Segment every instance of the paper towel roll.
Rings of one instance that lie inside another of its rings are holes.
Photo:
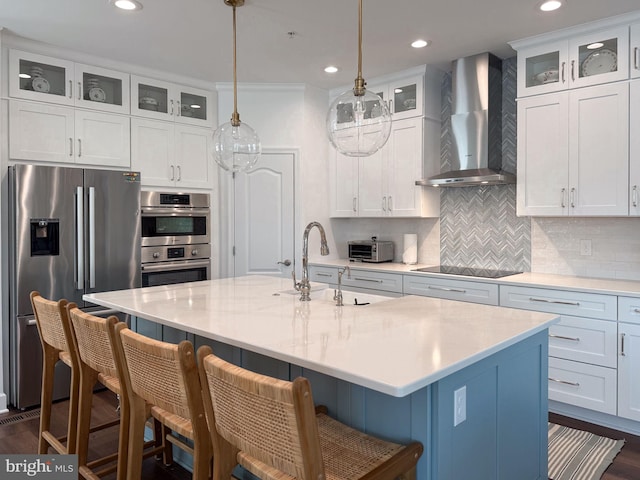
[[[417,234],[404,234],[403,252],[402,259],[402,263],[411,265],[417,263]]]

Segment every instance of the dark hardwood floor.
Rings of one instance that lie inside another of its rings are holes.
[[[587,431],[610,438],[627,440],[625,445],[600,480],[640,480],[640,437],[562,416],[550,413],[549,420],[555,423]],[[37,451],[39,419],[36,411],[14,411],[0,416],[0,453],[33,453]],[[143,464],[142,480],[182,480],[191,479],[190,473],[178,465],[166,466],[160,461],[150,457]],[[92,433],[90,444],[90,457],[96,458],[115,451],[117,444],[117,428]],[[94,403],[94,415],[91,423],[101,423],[117,417],[116,409],[117,401],[114,394],[108,391],[102,391],[96,395]],[[53,417],[57,420],[52,426],[52,431],[58,435],[63,435],[65,428],[64,423],[68,406],[66,400],[55,404]],[[115,480],[115,473],[102,478],[106,480]]]
[[[38,442],[39,417],[36,412],[24,411],[26,412],[14,411],[0,416],[0,453],[6,454],[19,453],[36,453]],[[162,461],[154,458],[149,458],[144,461],[141,480],[191,480],[191,474],[179,465],[165,466]],[[90,440],[90,459],[98,458],[116,451],[118,431],[117,426],[105,430],[92,433]],[[117,402],[115,395],[107,389],[95,395],[92,420],[92,424],[99,424],[117,418],[116,406]],[[51,429],[54,434],[60,436],[66,434],[66,415],[68,407],[68,401],[61,401],[54,405],[53,421]],[[105,480],[115,480],[116,476],[115,473],[102,477]]]

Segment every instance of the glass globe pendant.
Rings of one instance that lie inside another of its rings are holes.
[[[213,135],[212,155],[217,164],[223,169],[233,173],[247,171],[251,169],[257,162],[261,152],[260,140],[256,132],[246,123],[241,123],[239,114],[237,110],[237,85],[236,62],[236,7],[244,5],[244,0],[223,0],[225,4],[233,7],[233,77],[234,109],[230,122],[220,125]]]
[[[388,140],[391,129],[391,114],[387,105],[380,96],[366,89],[366,83],[362,76],[362,0],[359,0],[358,72],[354,88],[340,95],[334,100],[329,109],[326,120],[327,131],[330,142],[341,153],[347,156],[359,157],[372,155],[380,149]]]

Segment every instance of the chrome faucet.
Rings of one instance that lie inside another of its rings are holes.
[[[300,291],[301,294],[300,301],[310,301],[310,285],[308,273],[308,239],[310,231],[314,227],[318,227],[321,238],[321,255],[325,256],[329,254],[329,250],[324,229],[320,223],[315,221],[308,224],[304,231],[303,236],[302,272],[302,280],[299,282],[296,281],[295,271],[292,272],[293,281],[295,290]]]
[[[342,277],[346,271],[347,275],[348,273],[348,278],[350,278],[350,266],[346,266],[338,269],[338,287],[337,291],[334,291],[334,299],[336,302],[336,306],[343,306],[343,296],[341,287],[342,285]]]

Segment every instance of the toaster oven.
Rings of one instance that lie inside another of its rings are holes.
[[[394,253],[394,244],[390,241],[378,241],[374,236],[371,240],[355,241],[348,242],[348,253],[350,261],[358,262],[379,263],[393,261]]]

